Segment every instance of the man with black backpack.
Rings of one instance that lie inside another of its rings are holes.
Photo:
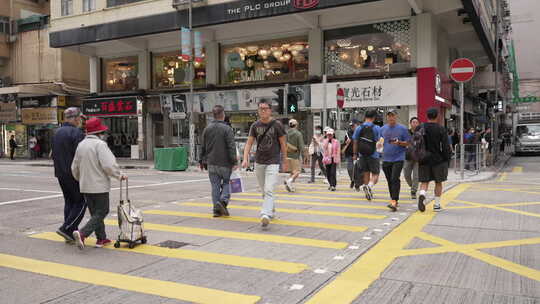
[[[251,126],[247,142],[245,146],[242,167],[246,169],[249,165],[249,154],[256,139],[257,143],[255,162],[255,170],[259,186],[263,192],[263,196],[264,200],[261,212],[261,223],[263,228],[267,227],[270,221],[274,216],[274,188],[278,181],[279,167],[281,161],[283,170],[287,172],[287,152],[286,133],[282,123],[272,118],[272,109],[271,105],[268,101],[263,99],[258,104],[258,109],[259,119]]]
[[[438,119],[439,111],[435,108],[430,108],[427,112],[428,122],[423,124],[418,128],[413,137],[413,158],[419,161],[419,174],[420,188],[418,202],[418,208],[421,212],[425,211],[426,192],[431,181],[435,181],[435,202],[432,210],[437,212],[442,210],[440,204],[443,187],[443,182],[447,180],[448,172],[448,161],[450,158],[450,148],[448,139],[446,129],[438,123]]]
[[[353,137],[353,160],[357,161],[355,167],[356,172],[355,177],[355,190],[359,192],[361,187],[364,192],[367,200],[373,200],[373,193],[372,188],[378,181],[380,170],[380,154],[376,151],[378,142],[381,137],[381,128],[374,124],[377,114],[377,110],[368,110],[365,115],[365,122],[356,128]]]

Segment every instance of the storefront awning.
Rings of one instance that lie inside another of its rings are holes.
[[[27,97],[49,95],[56,95],[62,91],[60,87],[54,84],[45,84],[43,85],[22,85],[14,86],[10,87],[0,88],[0,95],[9,94],[16,94],[20,97]]]

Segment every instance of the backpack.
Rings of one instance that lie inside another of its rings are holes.
[[[373,154],[376,150],[375,132],[374,131],[373,126],[371,126],[363,125],[361,130],[360,131],[358,142],[358,151],[362,156],[366,156],[367,157],[373,155]]]
[[[424,126],[420,126],[420,127],[416,129],[412,136],[411,142],[408,148],[410,155],[411,159],[417,162],[422,163],[426,161],[429,157],[430,152],[426,150],[425,134],[425,130]]]

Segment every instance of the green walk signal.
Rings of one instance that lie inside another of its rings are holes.
[[[294,114],[298,112],[298,98],[296,94],[290,93],[288,94],[287,95],[287,113],[285,114]]]
[[[296,113],[297,110],[295,105],[291,105],[289,111],[289,113]]]

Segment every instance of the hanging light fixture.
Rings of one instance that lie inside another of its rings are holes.
[[[275,58],[277,59],[281,57],[282,57],[283,53],[281,50],[277,50],[272,53]]]
[[[264,59],[266,59],[270,53],[269,50],[262,48],[258,51],[258,54]]]
[[[351,39],[338,39],[340,40],[336,40],[338,41],[336,42],[339,47],[341,47],[341,48],[350,46],[352,43]]]

